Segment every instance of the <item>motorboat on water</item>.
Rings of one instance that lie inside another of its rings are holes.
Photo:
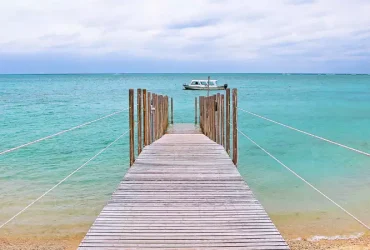
[[[226,84],[225,84],[222,86],[218,86],[217,84],[217,80],[193,80],[188,84],[183,84],[184,88],[184,90],[223,90],[227,89],[228,85]]]

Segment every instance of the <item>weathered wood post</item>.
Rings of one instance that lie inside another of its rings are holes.
[[[148,109],[148,113],[147,111],[148,118],[148,122],[147,127],[148,125],[147,129],[148,135],[147,141],[148,139],[148,145],[152,144],[151,143],[151,139],[152,131],[151,133],[152,123],[152,110],[151,93],[149,92],[147,93]]]
[[[211,140],[211,122],[210,124],[211,118],[211,97],[207,97],[207,104],[206,108],[207,118],[207,135]]]
[[[213,95],[212,98],[212,106],[213,110],[212,115],[212,121],[213,119],[212,123],[213,137],[213,141],[217,142],[216,141],[216,95]]]
[[[157,139],[158,139],[162,136],[163,130],[163,96],[161,95],[159,95],[159,114],[158,112],[159,117],[158,122],[159,120],[159,127]]]
[[[164,119],[162,118],[164,118],[163,114],[165,113],[163,112],[164,106],[164,96],[160,95],[160,115],[159,113],[160,117],[160,131],[159,131],[160,133],[158,137],[158,139],[162,136],[164,132],[163,133],[164,129],[164,122],[163,124]]]
[[[168,128],[169,120],[169,98],[167,95],[166,100],[166,130]]]
[[[202,117],[203,119],[202,114],[202,102],[203,98],[201,95],[199,98],[199,123],[201,131],[203,130],[202,127]]]
[[[155,140],[156,126],[156,111],[157,113],[156,106],[156,94],[154,93],[152,93],[152,139],[151,143],[153,143],[156,139]]]
[[[159,95],[156,94],[156,139],[154,140],[158,140],[159,139],[160,125],[160,110]]]
[[[195,125],[197,125],[197,106],[198,108],[197,101],[197,97],[195,97]]]
[[[215,103],[214,108],[215,106],[214,111],[214,121],[215,125],[214,128],[215,130],[214,137],[215,135],[214,139],[217,144],[218,144],[218,132],[217,134],[218,126],[218,106],[217,93],[216,95],[215,93],[214,98]]]
[[[137,123],[138,129],[137,134],[138,152],[138,156],[142,151],[142,144],[143,146],[142,139],[142,91],[141,89],[137,89]]]
[[[221,144],[224,148],[225,146],[225,118],[224,120],[225,114],[225,107],[224,98],[224,94],[221,94],[220,104],[221,120]]]
[[[143,110],[143,135],[144,147],[148,145],[147,136],[148,136],[147,132],[147,121],[148,123],[147,116],[148,104],[147,97],[147,90],[145,89],[144,88],[142,92]]]
[[[230,90],[228,87],[226,90],[226,151],[230,156]]]
[[[220,93],[217,93],[216,100],[217,113],[216,111],[217,116],[216,125],[217,123],[216,139],[218,144],[221,144],[221,132],[220,134],[221,128],[221,123],[220,125],[221,117],[221,106],[220,108],[221,100]]]
[[[173,124],[173,99],[171,96],[171,124]]]
[[[129,119],[130,137],[130,167],[132,166],[135,160],[134,147],[134,89],[129,89]]]
[[[233,162],[237,167],[238,159],[238,133],[237,128],[238,130],[237,121],[237,89],[234,88],[232,91],[233,105],[233,151]]]

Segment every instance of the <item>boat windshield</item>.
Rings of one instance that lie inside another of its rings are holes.
[[[201,80],[201,85],[206,86],[208,86],[208,81],[206,80],[202,81]],[[215,81],[210,81],[209,84],[209,86],[215,86],[215,84],[216,86]]]
[[[208,86],[208,81],[206,80],[193,80],[190,85],[203,86]],[[214,80],[210,81],[209,82],[209,86],[216,86],[216,81]]]

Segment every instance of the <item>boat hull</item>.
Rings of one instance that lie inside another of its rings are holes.
[[[184,90],[209,90],[207,89],[212,90],[224,90],[228,87],[223,86],[211,87],[207,88],[209,87],[195,86],[184,85]]]

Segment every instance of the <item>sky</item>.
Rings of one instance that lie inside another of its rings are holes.
[[[0,1],[0,73],[77,73],[182,72],[234,72],[257,73],[370,73],[370,0],[192,0],[34,0]]]

